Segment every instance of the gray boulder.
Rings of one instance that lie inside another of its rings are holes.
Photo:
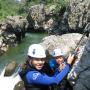
[[[6,66],[4,77],[5,76],[11,76],[15,71],[17,64],[15,61],[13,61]]]
[[[32,28],[34,27],[34,29],[37,29],[43,26],[43,22],[45,19],[45,14],[44,5],[42,4],[38,4],[40,5],[35,5],[31,7],[29,13],[27,17],[27,19],[29,23],[29,27]]]
[[[54,24],[54,20],[52,16],[53,14],[53,9],[55,9],[55,6],[53,5],[48,8],[49,9],[45,8],[44,4],[39,4],[37,5],[31,6],[31,7],[28,14],[27,19],[28,23],[29,23],[28,27],[29,29],[28,30],[32,32],[45,31],[47,31],[51,30]]]
[[[77,45],[77,44],[81,38],[82,36],[82,34],[74,33],[70,33],[72,34],[64,34],[60,36],[58,34],[57,36],[55,35],[48,36],[44,38],[43,39],[41,44],[46,48],[44,49],[47,49],[51,55],[53,49],[58,48],[60,48],[65,54],[66,56],[69,52],[70,54],[70,51],[73,51]],[[80,44],[79,47],[82,53],[82,50],[85,44],[87,37],[84,37],[84,38]]]

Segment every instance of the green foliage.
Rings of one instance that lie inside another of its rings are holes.
[[[54,13],[55,17],[58,21],[58,16],[60,19],[60,15],[62,15],[65,11],[68,6],[69,0],[47,0],[48,3],[53,4],[57,7],[55,8]]]
[[[46,4],[57,4],[58,5],[59,4],[61,6],[66,6],[69,0],[44,0]]]
[[[17,3],[16,0],[0,0],[0,21],[6,18],[7,16],[12,15],[12,16],[15,15],[24,15],[24,16],[28,14],[23,10],[29,8],[33,5],[40,4],[40,3],[44,3],[46,6],[46,7],[51,5],[55,5],[56,6],[55,13],[59,14],[57,13],[63,8],[67,7],[68,3],[67,5],[68,1],[69,0],[20,0],[23,2]]]
[[[14,15],[18,15],[18,11],[21,7],[23,5],[19,4],[18,4],[14,1],[16,0],[0,0],[0,21],[6,18],[7,16],[12,15],[13,16]]]

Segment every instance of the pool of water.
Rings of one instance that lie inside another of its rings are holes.
[[[30,44],[36,43],[40,43],[43,37],[44,37],[47,35],[44,33],[45,34],[41,33],[30,33],[26,34],[26,36],[23,40],[18,46],[9,48],[9,49],[4,55],[0,56],[0,70],[7,64],[11,62],[13,60],[15,60],[18,64],[22,62],[26,59],[27,55],[27,51]]]

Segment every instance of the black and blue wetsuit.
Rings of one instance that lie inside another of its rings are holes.
[[[61,81],[67,74],[70,68],[70,66],[71,65],[67,64],[66,65],[62,71],[60,71],[62,72],[56,71],[52,77],[50,76],[49,76],[41,71],[39,71],[34,68],[33,69],[30,65],[29,67],[26,71],[26,73],[25,71],[22,77],[22,73],[21,75],[22,71],[20,74],[20,75],[23,79],[24,78],[26,89],[27,90],[50,90],[49,86],[53,84],[57,84],[58,85]]]

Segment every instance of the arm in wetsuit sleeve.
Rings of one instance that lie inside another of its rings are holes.
[[[41,74],[40,72],[36,71],[31,71],[27,73],[26,78],[28,82],[28,83],[33,84],[37,84],[46,85],[55,84],[59,84],[62,79],[66,76],[70,68],[70,65],[67,64],[64,69],[55,76],[50,77],[45,74]]]

